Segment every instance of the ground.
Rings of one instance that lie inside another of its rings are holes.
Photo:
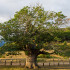
[[[69,68],[62,68],[60,67],[56,69],[56,68],[49,67],[51,68],[47,67],[49,68],[45,68],[33,69],[27,69],[26,67],[26,69],[22,67],[18,66],[20,67],[16,67],[6,66],[2,66],[1,65],[0,70],[70,70]],[[55,67],[55,66],[54,65],[54,67]]]

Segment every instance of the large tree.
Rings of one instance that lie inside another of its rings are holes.
[[[25,66],[29,68],[34,68],[38,67],[36,60],[37,62],[37,56],[40,54],[45,54],[45,51],[40,49],[44,49],[45,47],[45,45],[43,45],[47,42],[50,42],[54,40],[54,38],[53,33],[56,28],[60,25],[64,23],[66,15],[65,17],[62,13],[63,12],[56,12],[58,13],[51,11],[45,11],[44,8],[40,7],[42,6],[36,5],[38,6],[29,7],[27,6],[22,9],[18,12],[15,13],[14,18],[13,18],[6,22],[2,24],[0,24],[1,30],[0,35],[1,33],[1,37],[2,35],[4,39],[5,40],[9,43],[6,45],[4,46],[8,46],[7,45],[13,47],[14,51],[15,49],[20,50],[26,51],[25,52],[25,53],[27,56],[26,60],[26,64]],[[11,47],[10,49],[12,50]],[[7,48],[6,50],[8,51]]]

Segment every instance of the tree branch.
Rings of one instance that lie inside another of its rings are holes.
[[[49,53],[44,51],[40,51],[39,54],[49,54]]]
[[[39,51],[39,54],[44,54],[48,55],[49,54],[53,54],[55,52],[50,53],[43,51]]]

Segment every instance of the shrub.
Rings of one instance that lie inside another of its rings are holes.
[[[37,57],[40,58],[51,58],[53,57],[49,55],[51,54],[45,55],[46,54],[41,54]]]

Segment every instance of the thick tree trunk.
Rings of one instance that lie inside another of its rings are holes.
[[[26,62],[25,67],[30,68],[34,68],[34,69],[38,68],[37,61],[37,56],[33,55],[29,56],[26,57]]]

